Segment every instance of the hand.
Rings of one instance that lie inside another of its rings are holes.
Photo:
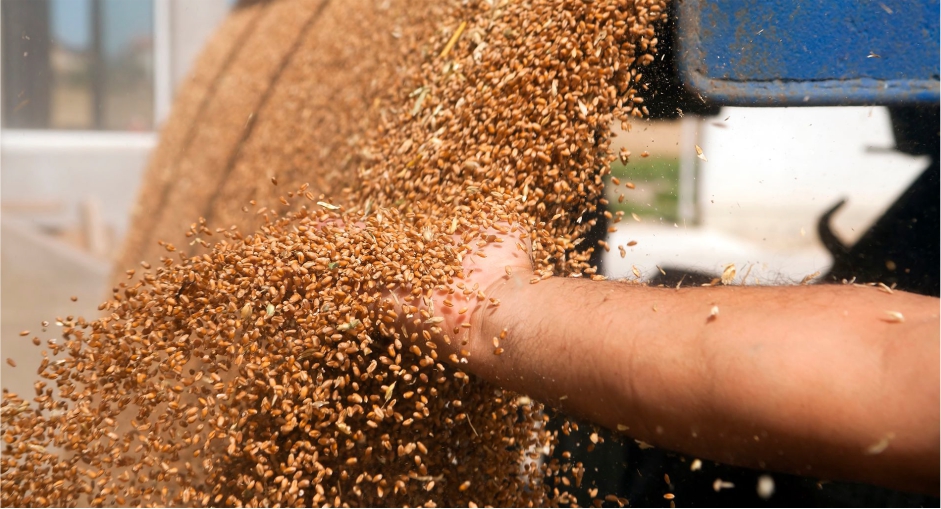
[[[454,284],[449,287],[441,286],[432,293],[431,298],[409,298],[411,287],[400,286],[391,290],[389,295],[398,316],[398,326],[405,326],[410,335],[414,333],[421,335],[426,331],[430,332],[430,339],[436,343],[439,352],[452,359],[468,356],[468,351],[463,347],[477,341],[484,315],[499,306],[499,300],[489,295],[503,283],[511,279],[532,277],[531,245],[528,231],[518,225],[499,223],[488,228],[475,231],[471,230],[453,234],[452,239],[456,246],[463,246],[458,251],[463,271],[462,278],[455,278]]]
[[[461,346],[477,340],[484,315],[496,308],[501,303],[492,294],[509,281],[527,281],[534,275],[531,257],[531,244],[528,231],[520,226],[501,223],[479,232],[477,238],[471,239],[471,231],[453,235],[458,245],[465,245],[469,248],[462,253],[463,279],[456,281],[454,288],[436,291],[432,296],[433,315],[443,318],[441,325],[442,334],[447,334],[451,342],[439,346],[460,354]]]
[[[401,331],[423,350],[427,350],[429,339],[447,359],[455,355],[463,357],[468,355],[465,345],[476,343],[484,316],[498,307],[500,303],[491,293],[504,289],[507,283],[526,284],[533,275],[530,233],[518,224],[496,223],[488,228],[469,229],[450,235],[451,245],[455,246],[462,268],[461,277],[455,277],[452,285],[440,286],[428,295],[415,295],[410,284],[400,284],[386,291],[384,299],[394,312],[395,321],[390,330],[397,334]],[[320,225],[345,227],[342,220],[329,220]],[[366,224],[357,221],[350,223],[349,227],[367,228]]]

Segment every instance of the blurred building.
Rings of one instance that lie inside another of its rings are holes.
[[[157,140],[159,128],[170,107],[175,89],[186,77],[193,60],[233,4],[228,0],[0,0],[0,48],[2,95],[0,142],[0,239],[2,295],[0,299],[0,355],[18,360],[17,369],[4,365],[1,386],[20,392],[31,392],[31,376],[40,360],[30,338],[18,336],[23,329],[39,333],[42,320],[53,322],[42,338],[59,336],[54,323],[56,316],[95,316],[98,304],[106,297],[111,261],[126,230],[130,211],[149,154]]]

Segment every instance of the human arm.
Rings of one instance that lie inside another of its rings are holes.
[[[530,285],[529,276],[519,272],[496,281],[486,292],[502,304],[480,310],[468,341],[467,370],[491,381],[651,444],[730,464],[810,475],[823,478],[861,481],[937,495],[939,444],[938,300],[900,292],[890,295],[876,289],[847,286],[782,287],[719,287],[676,290],[569,278],[552,278]],[[506,329],[502,355],[494,356],[491,338]],[[901,311],[906,321],[894,324],[886,311]],[[709,318],[714,305],[720,313]]]
[[[460,369],[573,414],[654,445],[725,463],[834,479],[863,481],[906,490],[938,493],[939,418],[938,300],[897,291],[891,294],[873,287],[839,286],[653,288],[631,283],[565,278],[534,279],[526,231],[497,225],[505,231],[489,230],[454,238],[463,249],[463,273],[453,288],[440,288],[428,300],[412,300],[412,310],[397,315],[417,326],[430,315],[448,338],[438,337],[437,355],[459,362]],[[396,300],[405,301],[409,288],[398,288]],[[886,311],[901,312],[902,322]]]

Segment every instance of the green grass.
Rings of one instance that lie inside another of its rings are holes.
[[[611,166],[611,174],[623,180],[628,179],[635,182],[645,182],[653,180],[666,180],[674,182],[678,182],[679,172],[679,160],[672,158],[662,158],[656,157],[640,158],[635,155],[626,166],[619,161],[614,162]]]
[[[618,203],[616,199],[610,201],[609,208],[612,212],[624,211],[627,216],[634,212],[639,216],[660,219],[665,221],[676,222],[678,215],[677,194],[679,174],[679,160],[668,158],[639,158],[635,156],[627,165],[616,162],[611,165],[611,175],[621,179],[622,185],[626,182],[633,182],[636,186],[654,190],[653,196],[640,200],[629,190],[625,190],[625,199],[623,203]]]

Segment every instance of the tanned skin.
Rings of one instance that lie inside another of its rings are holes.
[[[490,242],[463,256],[466,287],[480,289],[486,297],[441,289],[433,297],[435,314],[443,316],[449,342],[439,340],[439,354],[457,353],[466,360],[460,369],[636,439],[699,458],[736,465],[838,480],[859,481],[938,496],[939,488],[939,299],[901,292],[849,285],[828,286],[652,288],[630,283],[554,277],[534,283],[527,231],[516,227],[509,234],[491,230]],[[497,356],[492,339],[505,331]]]

